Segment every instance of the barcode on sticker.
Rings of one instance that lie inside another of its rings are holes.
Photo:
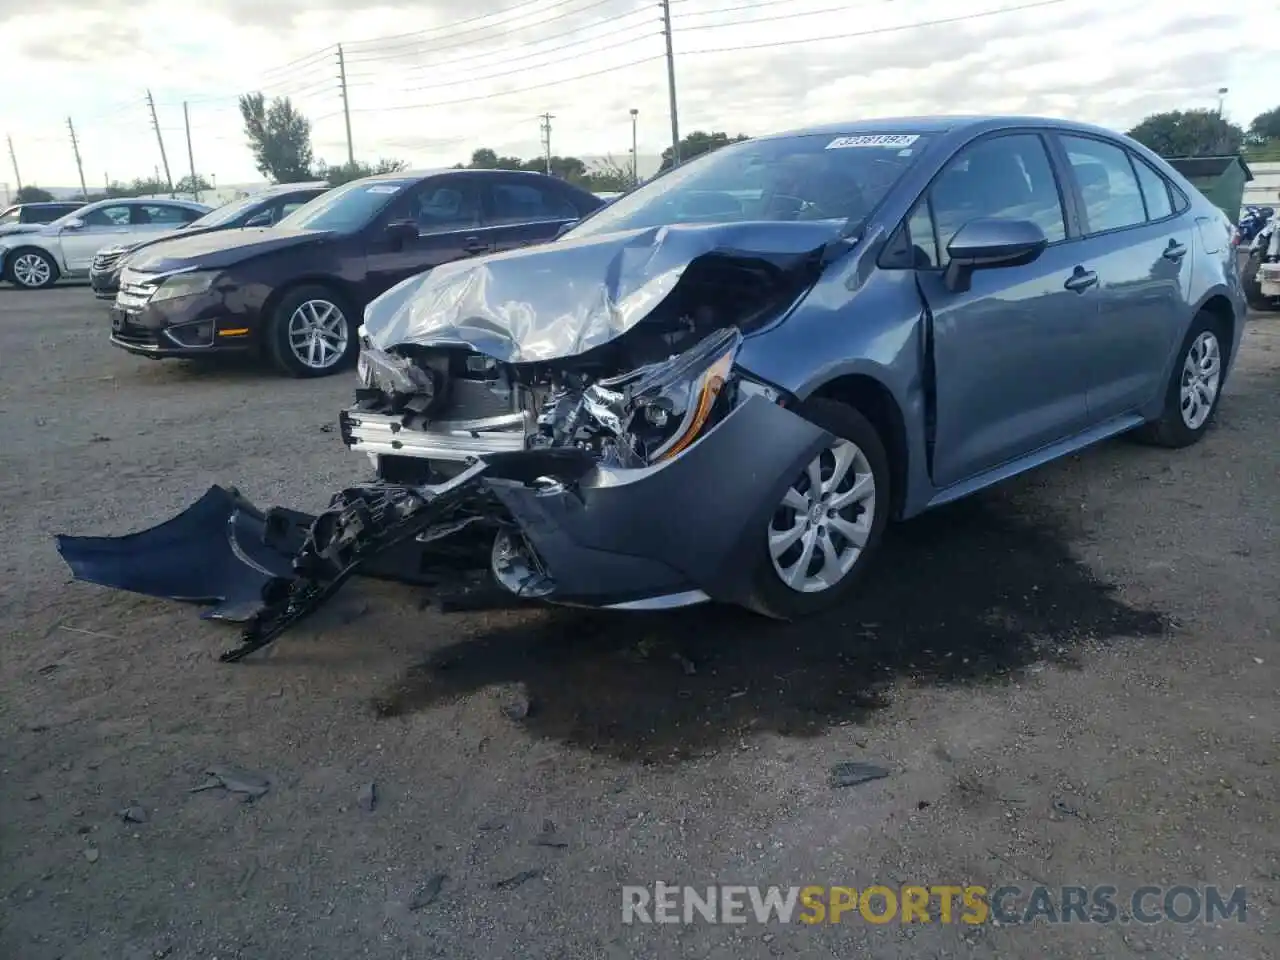
[[[839,149],[863,147],[878,147],[901,148],[908,147],[918,139],[918,135],[858,135],[834,138],[825,149]]]

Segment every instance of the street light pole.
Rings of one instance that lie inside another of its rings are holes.
[[[638,186],[638,166],[637,143],[637,127],[638,109],[631,108],[630,113],[632,124],[632,172],[633,188]]]
[[[1223,117],[1224,107],[1224,101],[1225,95],[1229,92],[1229,88],[1225,87],[1220,87],[1218,90],[1218,108],[1217,112],[1219,117]]]

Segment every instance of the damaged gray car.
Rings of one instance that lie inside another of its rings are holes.
[[[245,623],[241,644],[223,659],[241,659],[317,608],[354,574],[428,584],[451,603],[544,602],[639,611],[721,600],[787,620],[824,609],[846,597],[873,556],[887,521],[909,517],[1125,431],[1169,448],[1191,445],[1208,429],[1241,337],[1244,307],[1226,218],[1165,162],[1133,141],[1093,127],[1038,118],[942,118],[844,124],[739,142],[675,168],[584,219],[552,243],[450,263],[402,283],[370,304],[363,319],[356,402],[339,415],[343,443],[372,461],[374,480],[338,493],[320,516],[254,505],[218,486],[180,516],[142,533],[116,538],[59,537],[59,550],[78,578],[106,586],[208,605],[205,616]]]

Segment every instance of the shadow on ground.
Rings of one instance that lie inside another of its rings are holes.
[[[1070,553],[1064,528],[1050,516],[1033,516],[1025,497],[995,492],[947,507],[891,529],[877,562],[855,598],[833,613],[794,624],[775,623],[736,609],[710,606],[665,614],[612,614],[561,610],[438,650],[374,702],[381,717],[404,715],[497,684],[524,683],[532,707],[523,725],[533,734],[629,759],[655,762],[688,759],[751,731],[809,737],[841,721],[858,721],[885,704],[889,684],[901,680],[946,683],[1001,682],[1014,670],[1044,659],[1073,665],[1087,646],[1120,637],[1160,635],[1166,624],[1160,613],[1128,607]]]

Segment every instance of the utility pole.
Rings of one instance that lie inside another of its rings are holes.
[[[1224,100],[1226,95],[1230,90],[1226,87],[1222,87],[1218,89],[1218,103],[1217,112],[1220,119],[1223,115],[1224,109]]]
[[[547,112],[540,116],[545,160],[545,171],[548,176],[552,175],[551,131],[551,121],[555,116]]]
[[[161,130],[159,126],[153,97],[150,89],[145,93],[157,139],[164,168],[165,180],[172,196],[174,192],[173,181],[171,176]]]
[[[18,192],[21,193],[23,187],[17,159],[11,135],[7,136],[8,147],[16,182]]]
[[[188,103],[184,100],[183,104],[184,122],[189,163],[193,197],[198,203],[200,199],[199,183],[194,162],[188,107]]]
[[[68,116],[67,123],[74,157],[77,167],[82,188],[82,195],[87,203],[88,198],[87,187],[85,181],[81,157],[78,147],[78,143],[73,124],[72,118]]]
[[[638,186],[638,165],[637,142],[637,130],[638,108],[631,108],[630,113],[632,124],[632,175],[632,184],[633,188]]]
[[[350,168],[354,169],[355,165],[353,141],[352,137],[347,79],[345,69],[345,58],[342,45],[338,43],[337,50],[341,94],[348,150],[348,163]]]
[[[661,0],[664,26],[663,30],[665,41],[669,96],[669,103],[672,137],[672,165],[678,165],[680,161],[680,142],[678,118],[676,85],[672,37],[670,6],[670,0]]]

